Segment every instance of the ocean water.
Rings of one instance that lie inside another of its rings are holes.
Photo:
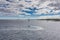
[[[0,40],[60,40],[60,21],[42,21],[42,20],[31,20],[29,23],[27,20],[0,20]],[[17,30],[22,28],[27,28],[28,27],[28,25],[31,25],[36,27],[37,26],[38,27],[38,26],[44,28],[43,30]],[[6,29],[11,29],[11,30],[6,30]],[[12,30],[12,29],[16,29],[16,30]],[[2,29],[4,29],[3,31]],[[17,28],[17,29],[16,28]]]

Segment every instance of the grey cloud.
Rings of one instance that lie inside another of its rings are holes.
[[[1,9],[0,7],[0,12],[11,13],[11,10],[5,9]]]
[[[56,4],[52,3],[47,6],[56,7],[56,9],[58,9],[59,11],[60,7],[60,3],[54,3]]]
[[[27,3],[26,4],[23,2],[23,3],[22,2],[21,3],[18,0],[17,1],[16,0],[3,0],[3,1],[0,1],[0,4],[10,4],[8,6],[5,6],[11,8],[11,9],[2,9],[0,8],[0,12],[3,12],[4,13],[5,12],[5,13],[12,13],[15,12],[15,13],[18,13],[21,12],[20,10],[22,10],[22,9],[26,9],[26,7],[33,7]],[[60,3],[59,3],[59,0],[58,1],[57,0],[50,0],[50,1],[56,1],[56,4],[52,3],[47,5],[47,6],[51,6],[51,7],[59,7],[57,9],[60,9]],[[39,1],[39,3],[43,4],[44,2],[49,1],[49,0],[38,0]],[[36,5],[31,3],[32,5]],[[15,10],[14,8],[16,8]],[[12,10],[13,7],[13,10]],[[13,2],[11,3],[11,2]],[[24,5],[26,5],[24,6]],[[19,10],[19,9],[21,9]],[[19,3],[18,3],[19,2]],[[27,4],[28,4],[28,5]],[[40,5],[40,4],[39,4]],[[17,9],[18,8],[18,9]],[[17,9],[17,10],[16,9]],[[23,12],[22,13],[23,13]]]

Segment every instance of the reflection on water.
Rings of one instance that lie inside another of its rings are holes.
[[[31,20],[29,24],[29,25],[38,26],[44,28],[44,30],[1,30],[2,29],[9,29],[13,28],[11,29],[20,28],[27,28],[28,24],[28,21],[26,20],[0,20],[0,36],[0,40],[60,40],[60,21],[58,22],[59,21],[54,22],[56,21],[49,21],[35,20]]]

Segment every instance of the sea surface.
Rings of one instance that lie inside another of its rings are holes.
[[[60,40],[60,21],[46,21],[46,20],[31,20],[28,22],[28,20],[0,20],[0,40]],[[35,30],[21,30],[21,28],[25,28],[26,29],[28,27],[30,28],[30,26],[32,27],[35,26],[35,27],[42,27],[43,28],[43,30],[37,30],[35,29]],[[29,26],[29,25],[31,25]]]

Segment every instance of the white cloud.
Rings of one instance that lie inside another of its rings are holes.
[[[40,0],[21,0],[20,2],[19,0],[10,0],[10,1],[6,1],[6,0],[0,0],[0,4],[4,4],[5,5],[5,4],[10,4],[6,6],[6,8],[3,7],[0,7],[0,12],[5,12],[5,13],[9,13],[12,12],[12,13],[16,13],[16,14],[24,14],[25,13],[26,15],[30,15],[24,12],[23,12],[21,10],[27,10],[28,11],[28,10],[30,11],[29,9],[26,9],[27,7],[32,7],[32,8],[35,7],[40,10],[39,10],[36,11],[37,13],[36,14],[41,14],[41,13],[49,13],[50,12],[50,9],[54,9],[55,7],[48,6],[49,4],[51,4],[51,3],[56,3],[56,1],[49,1],[49,0],[46,0],[45,2],[42,2]],[[2,8],[4,8],[3,10],[5,10],[5,11],[1,11]],[[30,3],[24,1],[31,1]],[[46,9],[46,7],[49,9]],[[40,8],[43,8],[43,9],[40,9]],[[11,1],[13,1],[11,2]],[[9,10],[7,11],[7,10]],[[41,3],[40,3],[41,2]],[[1,6],[1,5],[0,5]],[[8,12],[9,11],[9,12]],[[57,12],[58,12],[58,11]]]

